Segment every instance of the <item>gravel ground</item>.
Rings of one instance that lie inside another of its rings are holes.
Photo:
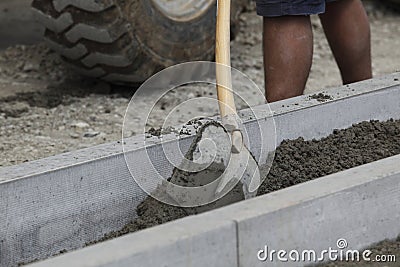
[[[135,89],[113,86],[80,77],[67,69],[57,56],[42,44],[30,46],[12,46],[0,52],[0,153],[4,156],[0,157],[0,166],[8,166],[102,143],[120,139],[124,112]],[[400,25],[399,14],[367,2],[367,8],[371,18],[374,70],[375,76],[400,70],[400,49]],[[233,66],[246,74],[262,89],[263,79],[261,41],[261,18],[255,15],[255,10],[249,10],[241,16],[241,31],[236,40],[232,42]],[[341,85],[339,74],[317,18],[313,18],[313,26],[315,34],[315,48],[314,63],[307,86],[307,92],[312,92],[327,87]],[[196,96],[211,96],[215,98],[215,90],[211,88],[191,87],[192,91],[186,94],[171,94],[164,99],[149,121],[149,127],[159,127],[164,120],[165,113],[180,101]],[[191,110],[182,110],[174,118],[173,123],[187,122],[185,115],[197,112],[204,113],[204,107],[196,107]],[[254,94],[252,104],[259,104],[263,101],[257,94],[244,88],[241,92],[250,96]],[[208,113],[216,113],[216,106],[206,108]]]

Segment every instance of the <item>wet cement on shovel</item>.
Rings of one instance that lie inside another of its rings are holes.
[[[360,123],[348,129],[342,130],[336,130],[329,136],[320,140],[314,140],[306,141],[302,138],[283,141],[276,151],[275,158],[270,171],[258,192],[259,195],[265,194],[324,176],[395,155],[400,154],[400,121],[391,120],[386,122],[373,121]],[[100,240],[91,244],[114,238],[126,234],[161,224],[187,216],[198,213],[198,209],[175,207],[160,202],[148,196],[137,208],[138,217],[120,230],[107,234]],[[199,177],[218,177],[224,169],[220,164],[215,164],[200,173],[192,174],[176,171],[175,175],[181,176],[182,179],[195,179]],[[202,211],[215,208],[215,204],[211,204]],[[232,190],[240,193],[240,184]]]

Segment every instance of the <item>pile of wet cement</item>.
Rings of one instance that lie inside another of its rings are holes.
[[[277,148],[274,161],[270,171],[257,194],[262,195],[331,174],[392,156],[400,154],[400,121],[391,120],[386,122],[373,121],[360,123],[348,129],[342,130],[336,130],[329,136],[320,140],[314,140],[306,141],[301,138],[294,140],[286,140]],[[121,230],[107,234],[100,240],[95,243],[114,238],[122,235],[158,225],[196,213],[196,210],[171,206],[160,202],[148,196],[137,208],[138,218],[125,226]]]

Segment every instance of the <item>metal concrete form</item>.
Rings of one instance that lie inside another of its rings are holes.
[[[18,263],[47,258],[64,250],[71,250],[79,248],[111,231],[118,229],[136,216],[135,208],[146,196],[129,175],[120,143],[111,143],[16,166],[0,169],[0,214],[5,215],[0,217],[0,266],[12,266]],[[344,87],[328,90],[324,93],[331,96],[331,100],[320,102],[307,96],[300,97],[271,104],[276,124],[278,142],[302,136],[307,139],[324,137],[335,129],[346,128],[355,123],[371,119],[386,120],[390,118],[400,119],[400,73],[390,75]],[[232,229],[232,220],[215,222],[216,226],[221,228],[221,240],[214,234],[215,230],[212,225],[189,232],[178,232],[167,236],[165,241],[153,238],[168,226],[161,226],[111,241],[85,250],[94,250],[108,245],[125,246],[118,240],[124,240],[134,247],[142,248],[140,240],[153,240],[149,243],[172,254],[181,251],[191,263],[205,258],[201,251],[204,247],[196,249],[198,238],[203,238],[205,243],[220,244],[225,237],[229,239]],[[149,153],[157,158],[164,174],[171,174],[173,168],[161,154],[159,142],[156,137]],[[210,258],[230,253],[234,250],[213,247],[209,252]],[[137,257],[145,259],[141,251],[158,266],[155,257],[150,257],[145,247],[137,250]],[[193,135],[179,140],[181,147],[187,150],[193,139]],[[118,262],[118,255],[130,255],[129,250],[113,255],[114,261],[108,261],[105,265]],[[263,120],[256,121],[249,119],[245,124],[245,128],[252,128],[256,122],[263,124]],[[186,260],[175,261],[177,266],[188,266]],[[388,178],[377,178],[377,183],[386,182]],[[260,144],[256,142],[250,144],[250,150]],[[263,106],[255,108],[262,114]],[[238,255],[244,255],[239,246]],[[176,224],[193,219],[186,218]],[[240,241],[245,241],[238,231]],[[240,256],[239,260],[245,260],[246,256]],[[179,238],[179,242],[168,242]],[[138,243],[132,244],[137,237]],[[359,185],[363,189],[368,185]],[[223,208],[229,210],[235,206]],[[172,247],[174,243],[182,245]],[[104,254],[99,251],[98,257]],[[203,216],[211,216],[212,212]],[[223,231],[227,231],[224,238]],[[240,203],[236,205],[248,205]]]
[[[93,267],[97,266],[116,267],[145,266],[219,266],[223,267],[274,266],[305,266],[319,261],[278,261],[276,254],[271,262],[269,258],[264,261],[259,261],[258,252],[268,246],[269,250],[302,251],[314,250],[317,254],[316,260],[322,251],[331,248],[338,251],[337,241],[344,239],[348,246],[342,251],[353,250],[360,250],[378,241],[396,238],[400,231],[400,155],[399,155],[315,180],[199,215],[189,217],[140,232],[135,233],[32,265],[32,267],[61,267],[78,266]]]

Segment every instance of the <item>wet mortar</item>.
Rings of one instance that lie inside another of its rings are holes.
[[[306,141],[302,138],[283,141],[276,151],[275,158],[269,173],[258,191],[258,195],[262,195],[331,174],[385,158],[400,154],[400,120],[390,120],[386,122],[371,121],[358,124],[348,129],[336,130],[329,136],[320,140],[312,140]],[[147,197],[137,208],[138,217],[118,231],[109,233],[99,240],[86,244],[88,245],[114,238],[191,215],[199,213],[199,209],[176,207],[160,202],[151,197]],[[224,170],[216,165],[196,174],[191,179],[216,175],[216,178]],[[219,205],[210,204],[201,211],[209,210]],[[175,171],[175,175],[188,176],[188,173],[181,173]],[[238,184],[232,191],[238,193],[240,189]]]
[[[310,99],[312,99],[316,100],[320,102],[324,102],[329,100],[333,100],[332,96],[321,93],[317,94],[314,94],[310,96]]]

